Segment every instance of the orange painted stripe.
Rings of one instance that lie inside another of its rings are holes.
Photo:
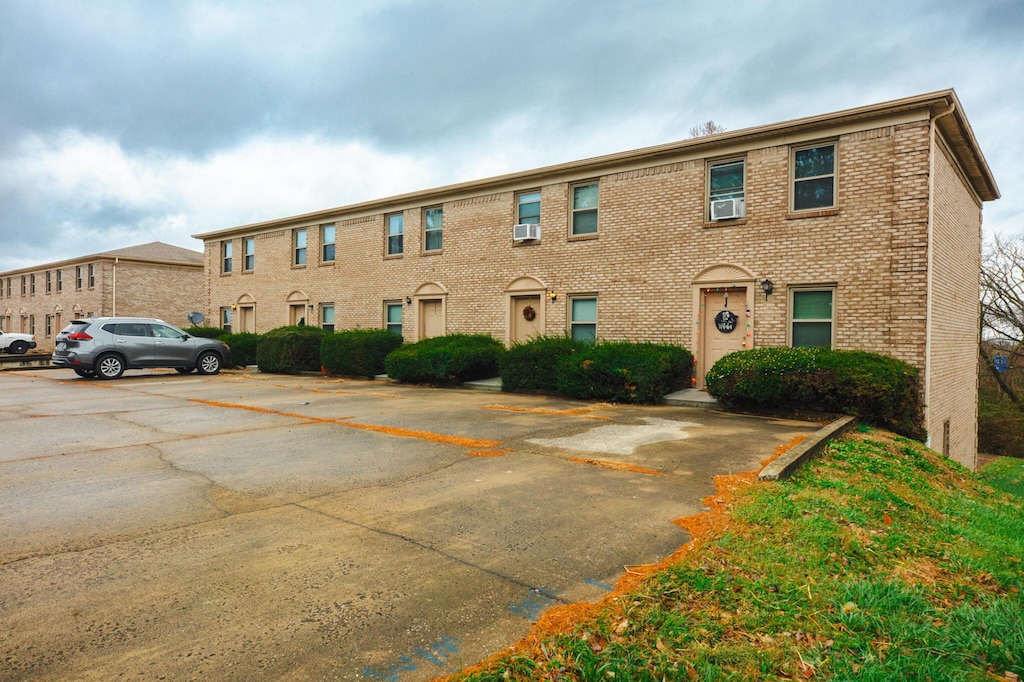
[[[536,414],[557,415],[570,416],[584,414],[591,411],[596,408],[590,406],[564,410],[559,410],[547,408],[532,408],[518,407],[499,405],[485,405],[484,409],[500,410],[505,411]],[[599,417],[599,419],[609,419],[605,417]]]
[[[568,461],[604,467],[619,470],[658,476],[663,476],[668,475],[663,472],[636,466],[626,463],[580,457],[578,458],[569,458]]]
[[[508,449],[498,449],[496,450],[479,450],[471,451],[467,453],[469,456],[486,458],[489,457],[500,457],[512,451]]]

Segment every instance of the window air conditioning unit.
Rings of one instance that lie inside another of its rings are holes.
[[[714,221],[741,218],[745,216],[745,201],[741,198],[733,198],[731,199],[723,199],[711,201],[711,220]]]
[[[540,239],[540,224],[516,224],[513,229],[513,240],[517,242],[537,240]]]

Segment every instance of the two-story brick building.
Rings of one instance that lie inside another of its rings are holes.
[[[0,273],[0,313],[3,330],[34,334],[40,351],[52,351],[55,336],[67,322],[80,317],[119,315],[158,317],[174,324],[187,324],[186,315],[204,305],[206,300],[202,253],[158,242],[144,244]]]
[[[1000,194],[954,92],[948,90],[839,112],[556,165],[196,235],[205,242],[208,313],[236,331],[261,331],[299,321],[331,328],[388,327],[412,340],[450,332],[483,332],[512,343],[539,332],[588,338],[647,340],[679,343],[695,351],[697,385],[708,368],[725,353],[759,346],[818,345],[874,351],[906,360],[922,370],[931,445],[972,467],[975,460],[981,205]]]

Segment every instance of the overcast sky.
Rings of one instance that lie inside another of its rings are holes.
[[[222,2],[0,0],[0,271],[158,240],[201,251],[190,235],[442,185],[686,138],[691,127],[709,119],[733,130],[955,87],[1004,197],[984,208],[985,231],[1009,235],[1024,234],[1024,0],[693,1],[689,0],[342,1]]]

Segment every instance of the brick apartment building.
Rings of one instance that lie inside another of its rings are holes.
[[[186,314],[202,307],[206,299],[203,272],[203,255],[198,252],[158,242],[144,244],[0,273],[0,321],[5,331],[35,334],[39,350],[52,352],[55,335],[71,320],[84,317],[117,315],[156,317],[178,325],[187,324]]]
[[[412,340],[450,332],[489,333],[510,343],[538,333],[678,343],[695,351],[697,386],[710,366],[725,353],[760,346],[819,345],[879,352],[905,360],[922,370],[931,446],[972,467],[976,456],[979,281],[982,202],[997,199],[999,191],[953,90],[948,90],[833,113],[556,165],[196,235],[204,241],[209,315],[236,331],[263,331],[290,323],[318,324],[328,328],[387,327]]]

